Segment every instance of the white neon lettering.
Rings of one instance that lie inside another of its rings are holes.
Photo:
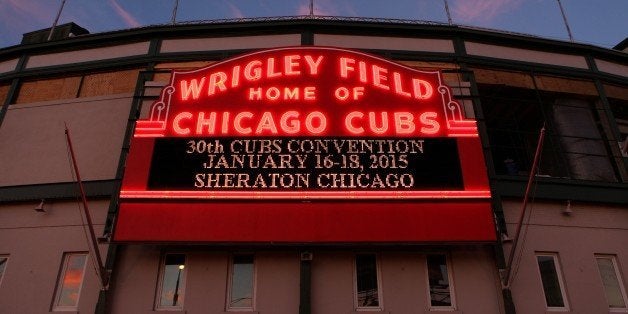
[[[435,120],[438,116],[436,112],[425,112],[420,115],[419,119],[421,123],[427,125],[422,127],[421,128],[421,133],[430,134],[437,134],[440,129],[440,124]]]
[[[205,113],[203,112],[199,112],[198,115],[197,121],[196,134],[199,135],[203,134],[203,127],[206,126],[207,128],[207,133],[205,134],[214,134],[215,129],[216,117],[216,112],[211,112],[208,119],[205,119]]]
[[[416,79],[412,79],[413,90],[414,92],[414,97],[417,99],[427,99],[431,97],[433,93],[433,89],[432,85],[428,82],[424,80]]]
[[[358,62],[359,69],[359,73],[360,81],[364,83],[368,83],[367,76],[366,63],[363,61],[359,61],[361,62]]]
[[[407,97],[411,97],[411,94],[408,92],[403,90],[401,78],[400,74],[398,72],[394,72],[393,75],[393,79],[394,83],[395,91],[396,94],[401,95]]]
[[[253,113],[249,112],[240,112],[235,116],[234,121],[234,128],[238,133],[243,134],[250,134],[252,131],[251,127],[243,127],[241,123],[244,118],[250,119],[253,117]]]
[[[364,115],[362,112],[357,111],[353,111],[353,112],[348,113],[345,118],[345,126],[347,130],[351,133],[355,134],[359,134],[364,133],[364,128],[362,127],[355,127],[352,121],[353,121],[354,118],[362,119]]]
[[[260,87],[256,88],[250,88],[249,91],[249,100],[260,100],[262,97],[262,88]]]
[[[283,99],[286,100],[298,100],[299,98],[299,88],[297,87],[295,87],[291,89],[289,87],[285,87],[284,90],[284,95]]]
[[[221,129],[222,134],[227,134],[229,131],[229,124],[230,112],[223,112],[222,122],[222,126]]]
[[[340,61],[340,74],[342,78],[347,78],[348,76],[348,72],[350,71],[354,71],[354,69],[351,65],[355,64],[355,60],[350,58],[342,57],[341,57],[339,61]]]
[[[231,87],[236,87],[239,85],[240,71],[241,67],[239,65],[235,65],[233,69],[232,74]]]
[[[377,134],[381,134],[385,133],[388,129],[388,113],[386,112],[380,112],[381,120],[380,126],[377,125],[376,120],[376,116],[375,112],[369,112],[369,120],[370,128],[373,132]]]
[[[317,75],[318,73],[318,69],[322,62],[324,57],[321,54],[316,60],[316,61],[309,55],[305,55],[304,57],[307,65],[309,66],[311,76],[312,75]]]
[[[386,75],[389,71],[385,68],[379,67],[380,66],[373,65],[372,69],[373,75],[373,84],[374,86],[382,89],[389,90],[389,86],[382,84],[383,81],[384,83],[388,79]]]
[[[181,112],[174,117],[172,126],[175,133],[181,135],[187,135],[191,133],[191,132],[190,128],[185,128],[181,127],[181,123],[183,119],[188,120],[192,118],[193,117],[192,113],[188,112]]]
[[[347,100],[349,96],[349,92],[347,88],[345,87],[340,87],[335,90],[335,97],[339,100]]]
[[[262,62],[258,60],[256,60],[249,62],[245,67],[244,72],[244,76],[247,80],[252,81],[254,81],[260,79],[262,75],[262,69],[261,71]]]
[[[227,79],[227,75],[223,72],[215,72],[217,73],[212,73],[210,76],[208,88],[208,95],[210,96],[216,93],[216,87],[217,87],[221,90],[219,91],[224,91],[228,88],[224,84]]]
[[[394,114],[395,126],[395,130],[397,134],[409,134],[414,132],[415,130],[414,118],[412,114],[408,112],[395,112]]]
[[[300,130],[300,123],[298,119],[299,115],[300,115],[298,111],[287,111],[281,116],[280,121],[280,126],[283,131],[289,134],[294,134],[299,132]]]
[[[276,87],[271,87],[266,90],[266,98],[270,100],[277,100],[280,96],[281,95],[280,90]]]
[[[299,64],[298,60],[302,57],[299,55],[288,55],[284,57],[284,61],[285,73],[288,76],[294,75],[298,75],[301,73],[298,69]]]
[[[305,120],[306,128],[311,134],[319,134],[325,131],[327,124],[326,116],[322,113],[317,111],[314,111],[307,115]],[[315,119],[319,119],[319,123],[318,127],[314,126],[313,122]]]
[[[309,86],[304,88],[304,100],[316,100],[316,94],[315,96],[316,88],[315,86]]]
[[[272,114],[269,112],[264,112],[256,129],[255,134],[261,134],[265,131],[270,131],[271,134],[277,134],[278,132],[277,128],[276,128]]]
[[[268,58],[267,63],[267,78],[277,77],[282,76],[282,73],[281,72],[277,72],[275,68],[275,58]]]
[[[203,87],[205,83],[205,77],[202,77],[200,83],[195,79],[190,80],[190,84],[188,87],[188,81],[184,80],[183,79],[180,83],[182,100],[186,101],[187,100],[189,99],[191,92],[193,100],[194,99],[198,99],[198,98]]]

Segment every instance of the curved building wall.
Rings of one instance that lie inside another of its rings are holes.
[[[514,236],[540,127],[546,120],[548,133],[532,201],[528,204],[511,286],[504,290],[501,284],[512,242],[454,244],[448,243],[416,243],[331,245],[251,246],[229,243],[214,245],[184,243],[98,244],[113,278],[106,292],[101,292],[93,264],[93,254],[88,256],[78,302],[70,309],[77,312],[146,313],[157,312],[163,262],[168,254],[185,254],[185,287],[182,307],[166,309],[176,313],[231,313],[228,303],[234,256],[254,256],[254,302],[248,313],[353,313],[362,310],[356,304],[356,256],[375,254],[381,301],[378,313],[426,313],[438,308],[431,305],[428,256],[446,255],[453,305],[443,309],[455,313],[537,313],[549,310],[537,261],[539,253],[557,257],[568,312],[607,313],[610,307],[595,257],[612,257],[616,266],[620,292],[626,290],[627,249],[626,188],[627,176],[625,143],[628,132],[628,98],[626,80],[627,54],[583,45],[449,27],[320,21],[162,27],[91,35],[51,43],[17,46],[0,50],[0,186],[0,262],[5,260],[0,277],[0,307],[16,313],[55,311],[66,255],[91,251],[78,208],[77,193],[68,158],[63,123],[69,126],[98,237],[112,234],[129,140],[135,120],[147,116],[147,109],[170,79],[169,70],[201,68],[227,57],[262,48],[307,45],[334,46],[369,52],[415,68],[440,70],[468,116],[477,119],[491,185],[498,238]],[[561,122],[584,117],[590,132],[566,127]],[[43,198],[45,213],[34,211]],[[604,173],[589,174],[603,164]]]

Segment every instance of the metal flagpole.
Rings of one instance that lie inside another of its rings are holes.
[[[447,0],[443,0],[444,2],[445,9],[448,20],[448,24],[451,25],[452,25],[452,20]]]
[[[536,150],[533,163],[528,180],[525,192],[521,211],[512,245],[509,256],[506,266],[506,275],[504,279],[504,284],[506,288],[510,287],[511,274],[512,270],[512,265],[520,234],[521,229],[525,215],[530,192],[532,185],[534,179],[536,175],[544,140],[545,132],[545,123],[540,131],[540,133]]]
[[[176,24],[176,16],[178,8],[179,0],[175,0],[174,6],[172,14],[171,23],[172,25]]]
[[[50,41],[52,38],[53,33],[56,26],[60,17],[62,11],[65,4],[66,0],[62,0],[62,2],[58,12],[52,26],[51,27],[47,41]]]
[[[565,25],[567,30],[570,41],[572,42],[574,41],[573,38],[568,22],[567,18],[564,11],[563,7],[560,0],[557,0],[561,13]]]
[[[84,189],[73,149],[68,127],[65,124],[65,130],[66,138],[69,148],[72,159],[74,170],[76,174],[77,183],[79,187],[83,205],[84,212],[88,225],[90,233],[91,239],[92,244],[94,252],[98,265],[102,287],[105,290],[108,284],[109,278],[108,274],[105,268],[100,254],[91,217],[88,207],[88,205]]]

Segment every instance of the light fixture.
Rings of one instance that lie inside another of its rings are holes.
[[[185,267],[185,265],[179,265],[178,269],[179,267],[179,270],[183,270]]]
[[[43,199],[41,199],[41,201],[34,209],[35,211],[40,212],[46,212],[45,208],[44,207],[45,200]]]
[[[571,205],[571,201],[569,199],[567,202],[566,208],[565,206],[562,210],[562,214],[568,216],[572,214],[573,213]]]
[[[501,233],[501,242],[503,243],[512,242],[512,239],[505,233]]]

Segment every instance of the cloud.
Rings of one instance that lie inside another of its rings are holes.
[[[486,23],[491,22],[499,16],[505,13],[516,10],[521,4],[523,0],[457,0],[452,8],[452,13],[454,22],[460,22],[464,23],[475,22]]]
[[[228,2],[225,1],[225,2],[229,8],[230,11],[233,18],[244,18],[245,16],[242,12],[237,6],[232,3]]]
[[[140,24],[134,16],[133,16],[120,5],[118,4],[116,0],[110,0],[109,2],[114,10],[124,21],[127,25],[128,26],[133,27],[137,27],[141,26],[141,22]]]

